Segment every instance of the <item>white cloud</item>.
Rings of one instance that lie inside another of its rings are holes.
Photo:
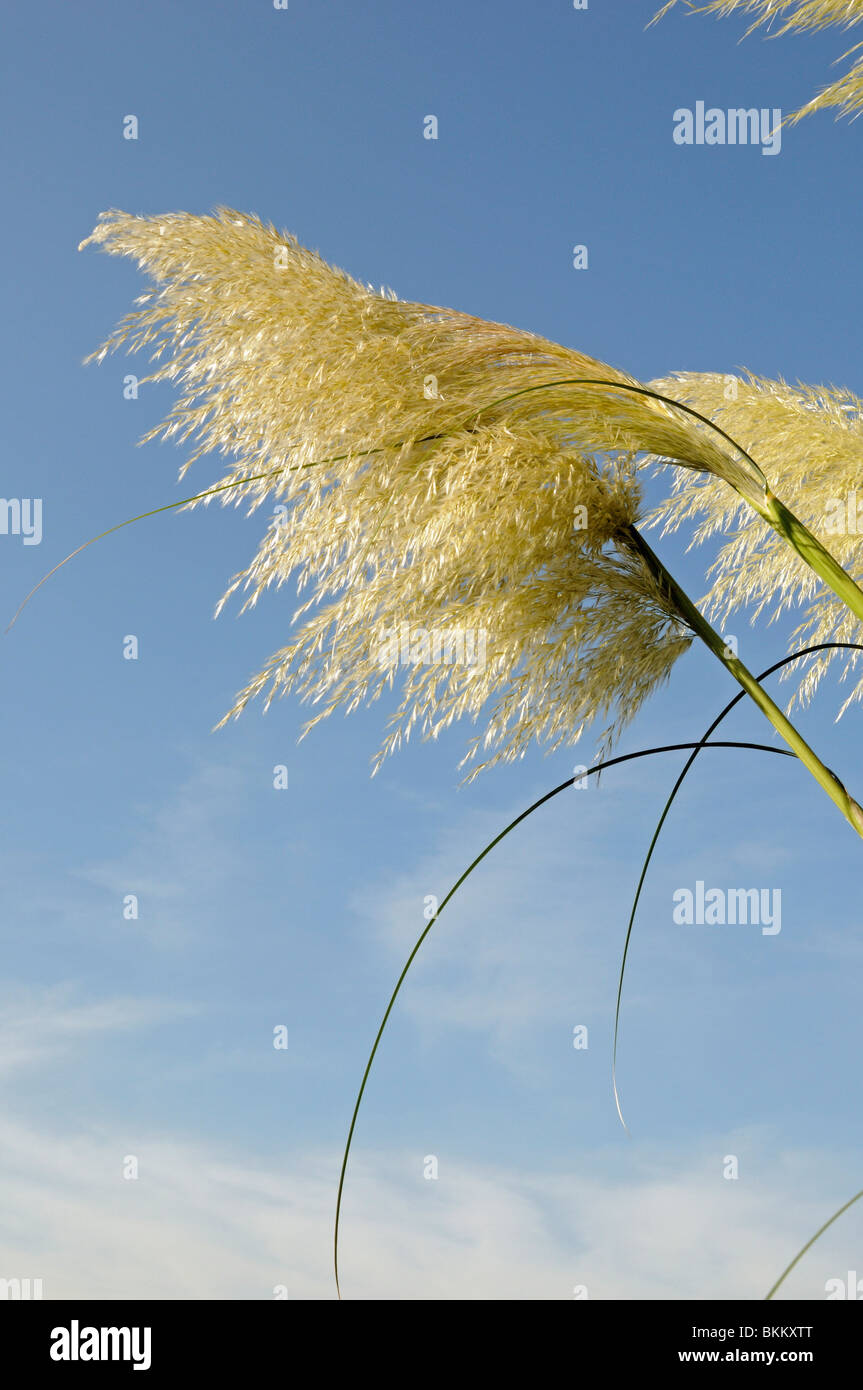
[[[438,1179],[424,1178],[424,1153],[357,1150],[349,1167],[343,1210],[341,1264],[345,1296],[370,1299],[571,1299],[576,1285],[586,1285],[591,1299],[761,1298],[790,1257],[852,1190],[854,1159],[782,1150],[774,1135],[750,1131],[668,1148],[636,1143],[591,1151],[582,1145],[566,1172],[539,1159],[534,1170],[463,1159],[451,1149],[438,1153]],[[209,1144],[107,1118],[85,1128],[80,1119],[24,1120],[7,1106],[0,1113],[0,1187],[3,1216],[0,1279],[41,1279],[45,1298],[269,1299],[281,1284],[292,1298],[332,1298],[332,1227],[340,1152],[307,1146],[272,1160],[240,1144]],[[84,1003],[67,987],[8,996],[1,1011],[0,1059],[7,1069],[44,1063],[89,1037],[154,1023],[177,1005],[119,998]],[[787,1286],[788,1296],[823,1298],[825,1281],[857,1266],[863,1211],[855,1208],[810,1252]],[[719,1157],[729,1150],[744,1155],[739,1180],[725,1180]],[[130,1157],[137,1163],[137,1178],[124,1177]]]
[[[442,1158],[437,1181],[422,1177],[422,1155],[364,1154],[349,1171],[342,1225],[341,1270],[344,1296],[369,1299],[572,1299],[575,1285],[585,1285],[592,1299],[760,1299],[799,1246],[845,1197],[834,1166],[815,1154],[786,1156],[767,1180],[724,1181],[714,1160],[694,1152],[662,1164],[648,1154],[628,1151],[626,1170],[602,1153],[579,1161],[579,1171],[530,1174]],[[42,1278],[45,1298],[270,1299],[275,1285],[285,1285],[292,1299],[332,1298],[331,1257],[337,1154],[310,1151],[269,1165],[238,1154],[150,1135],[53,1134],[6,1119],[0,1122],[1,1176],[6,1234],[0,1262],[0,1278]],[[863,1218],[852,1211],[810,1252],[787,1286],[787,1296],[823,1299],[825,1279],[843,1276],[855,1264]],[[138,1180],[123,1180],[122,1164],[129,1153],[139,1160]]]

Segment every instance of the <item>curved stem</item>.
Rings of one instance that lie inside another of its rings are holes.
[[[622,1111],[617,1081],[617,1060],[622,993],[631,937],[642,890],[658,839],[672,805],[684,781],[700,752],[714,731],[743,699],[746,692],[742,689],[728,703],[712,722],[693,749],[678,777],[666,802],[651,839],[641,870],[628,922],[620,968],[614,1022],[612,1069],[613,1091],[617,1112],[624,1130],[629,1133]],[[852,650],[863,651],[863,645],[854,643],[826,642],[804,648],[774,663],[757,676],[759,684],[777,671],[802,658],[827,650]]]
[[[645,386],[608,379],[596,378],[570,378],[541,383],[520,389],[480,408],[480,413],[532,392],[562,385],[600,386],[637,394],[678,409],[712,429],[737,451],[753,469],[765,493],[769,492],[769,482],[759,466],[749,453],[724,430],[709,418],[685,403],[665,395]],[[741,492],[748,500],[752,500],[747,493]],[[692,466],[676,459],[683,466]]]
[[[829,1218],[802,1248],[782,1273],[765,1297],[765,1301],[770,1301],[787,1276],[799,1261],[826,1230],[846,1211],[863,1196],[863,1188]]]
[[[486,410],[531,392],[561,385],[595,385],[639,394],[680,410],[709,427],[736,450],[752,468],[761,486],[761,493],[747,486],[745,477],[735,464],[736,483],[730,478],[725,479],[753,508],[796,552],[858,617],[863,621],[863,591],[824,546],[773,492],[764,473],[749,453],[714,421],[687,404],[643,386],[604,379],[563,379],[520,389],[481,409]],[[684,467],[693,467],[685,461],[674,459],[674,463]]]
[[[375,1056],[394,1005],[409,970],[423,943],[446,906],[476,867],[513,829],[544,804],[570,787],[581,775],[590,776],[610,767],[660,753],[705,747],[749,749],[786,757],[796,756],[788,751],[761,744],[735,741],[718,741],[713,743],[685,743],[665,745],[613,757],[597,764],[578,776],[568,779],[540,798],[505,827],[469,865],[443,899],[435,915],[422,932],[409,956],[393,990],[375,1039],[365,1068],[352,1115],[341,1167],[337,1196],[334,1231],[334,1269],[337,1294],[341,1300],[338,1263],[338,1248],[341,1206],[347,1166],[358,1115]]]

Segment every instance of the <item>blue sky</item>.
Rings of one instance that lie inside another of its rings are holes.
[[[860,389],[854,278],[863,226],[857,179],[863,126],[819,115],[784,133],[781,152],[674,144],[672,115],[679,106],[794,108],[821,86],[848,43],[841,34],[739,42],[742,25],[675,13],[645,32],[652,4],[382,3],[150,3],[7,6],[3,100],[9,210],[0,227],[7,278],[3,496],[43,498],[42,544],[0,534],[3,603],[8,616],[46,570],[93,533],[209,484],[221,465],[204,459],[178,488],[182,450],[136,442],[171,406],[165,387],[123,400],[124,357],[81,367],[143,286],[135,266],[76,249],[102,210],[206,212],[223,203],[272,221],[362,280],[533,330],[649,379],[677,369],[755,372]],[[306,711],[289,699],[210,732],[248,677],[286,637],[295,605],[288,589],[212,622],[214,603],[257,546],[262,518],[215,507],[147,520],[91,547],[43,588],[2,643],[4,809],[0,869],[4,968],[0,993],[0,1277],[42,1277],[46,1296],[270,1298],[277,1284],[297,1298],[331,1298],[330,1228],[342,1145],[365,1058],[393,983],[423,923],[424,896],[442,897],[473,856],[517,813],[592,757],[593,744],[495,769],[463,788],[457,766],[473,727],[409,746],[369,779],[387,707],[329,719],[297,746]],[[672,814],[644,893],[624,1000],[619,1076],[632,1139],[619,1126],[610,1089],[611,1031],[619,954],[641,856],[682,755],[633,763],[544,807],[488,859],[434,928],[392,1018],[358,1126],[343,1215],[342,1290],[351,1297],[569,1298],[580,1284],[595,1298],[761,1297],[796,1249],[861,1184],[863,1127],[855,1102],[862,1034],[859,845],[801,769],[764,753],[705,752]],[[734,690],[709,655],[691,652],[628,731],[621,751],[698,737]],[[782,889],[782,933],[674,925],[671,894],[698,881]],[[859,798],[860,707],[834,725],[842,688],[828,679],[799,724]],[[853,1209],[792,1275],[788,1296],[823,1299],[825,1281],[859,1265],[863,1214]],[[734,628],[744,661],[758,671],[786,652],[790,627],[750,628],[742,615]],[[660,550],[692,592],[703,592],[705,559],[671,537]],[[725,736],[776,742],[757,714],[738,710]],[[572,269],[573,245],[588,245],[589,269]],[[139,920],[122,919],[125,895],[139,895]],[[123,660],[124,635],[139,637],[139,660]],[[273,790],[272,767],[285,763],[290,787]],[[122,139],[126,114],[139,116],[139,139]],[[426,114],[438,115],[439,139],[422,139]],[[589,1026],[587,1051],[571,1046],[576,1024]],[[275,1026],[290,1030],[286,1053],[271,1046]],[[727,1154],[739,1158],[738,1180],[722,1177]],[[423,1178],[425,1156],[438,1157],[438,1180]],[[123,1179],[125,1156],[138,1158],[139,1178]]]

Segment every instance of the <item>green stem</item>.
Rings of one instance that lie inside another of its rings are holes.
[[[822,762],[744,664],[735,656],[729,654],[725,641],[711,626],[675,580],[638,530],[632,525],[621,536],[643,560],[651,574],[668,597],[679,616],[716,656],[750,697],[838,808],[855,831],[863,838],[863,810],[836,777]]]
[[[758,512],[793,548],[859,619],[863,620],[863,591],[821,543],[795,515],[769,489],[765,495],[763,507],[755,506]]]
[[[863,1189],[857,1193],[827,1220],[802,1248],[786,1268],[765,1297],[765,1301],[771,1301],[775,1294],[788,1275],[812,1246],[829,1227],[855,1203],[863,1196]]]
[[[355,1103],[342,1160],[337,1195],[334,1231],[334,1272],[338,1298],[342,1298],[339,1280],[339,1239],[341,1208],[348,1162],[359,1112],[366,1087],[380,1042],[400,991],[414,960],[436,922],[460,888],[489,853],[520,824],[549,801],[571,787],[580,779],[576,776],[568,779],[537,800],[507,825],[474,859],[442,900],[435,915],[423,930],[408,958],[391,995],[382,1021],[375,1038],[365,1069]],[[688,743],[649,748],[609,758],[586,769],[585,776],[598,775],[603,770],[635,760],[662,753],[687,749],[718,747],[746,748],[791,758],[791,753],[764,745],[751,743],[711,743],[705,738],[696,745]]]

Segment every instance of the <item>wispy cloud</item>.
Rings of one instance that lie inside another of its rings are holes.
[[[599,928],[609,914],[607,883],[602,883],[603,835],[614,810],[604,805],[603,789],[564,792],[558,801],[521,826],[484,861],[440,916],[415,962],[400,1004],[423,1025],[442,1029],[452,1024],[488,1032],[493,1053],[520,1057],[525,1034],[541,1020],[568,1020],[575,1003],[581,1010],[608,1005],[612,986],[607,937]],[[430,896],[440,901],[471,860],[523,807],[465,815],[440,837],[440,842],[394,879],[380,879],[354,898],[352,906],[371,925],[394,971],[393,982],[425,924]]]
[[[723,1181],[713,1155],[691,1151],[670,1162],[643,1152],[629,1154],[625,1172],[597,1153],[581,1172],[525,1174],[507,1167],[467,1164],[441,1154],[438,1180],[423,1179],[423,1155],[367,1152],[351,1171],[344,1210],[342,1272],[346,1297],[380,1299],[572,1299],[579,1285],[594,1299],[761,1298],[795,1250],[845,1194],[834,1162],[817,1154],[783,1155],[768,1178]],[[146,1134],[57,1134],[0,1120],[5,1237],[0,1258],[0,1278],[42,1278],[45,1298],[193,1298],[270,1299],[279,1285],[293,1298],[325,1299],[334,1296],[330,1265],[336,1153],[308,1150],[275,1167],[245,1155]],[[855,1266],[863,1219],[850,1213],[789,1281],[787,1296],[823,1299],[825,1281]],[[131,1156],[138,1160],[138,1178],[124,1179],[123,1166]]]
[[[0,995],[0,1079],[7,1079],[22,1069],[46,1062],[61,1055],[67,1058],[92,1037],[151,1026],[195,1012],[193,1006],[162,999],[145,999],[123,996],[92,1000],[82,999],[80,990],[70,982],[45,989],[7,987]]]
[[[186,944],[196,936],[194,921],[201,918],[207,903],[220,903],[225,889],[246,862],[236,849],[236,824],[238,807],[247,784],[237,769],[223,764],[202,763],[156,808],[138,808],[139,831],[126,851],[115,858],[80,867],[76,876],[113,896],[119,921],[126,896],[137,895],[140,915],[135,928],[152,944],[171,948]]]

